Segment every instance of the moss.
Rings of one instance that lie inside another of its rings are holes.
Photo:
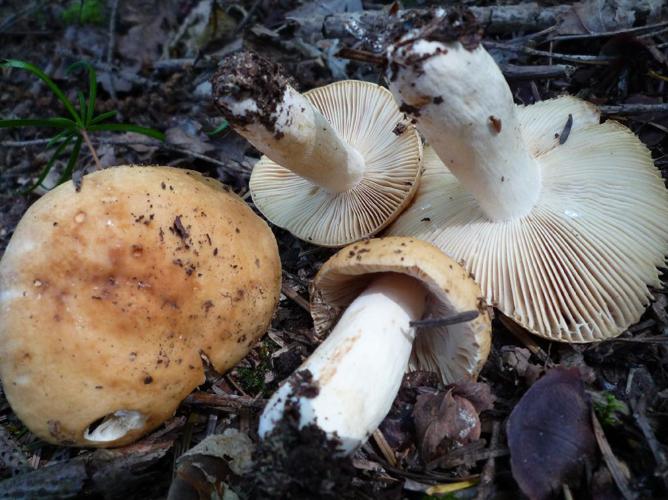
[[[272,341],[268,339],[264,339],[261,344],[257,347],[257,352],[259,356],[259,361],[255,367],[238,367],[236,370],[241,385],[244,391],[254,396],[261,392],[266,397],[267,386],[265,382],[266,375],[271,369],[271,354],[276,348]]]
[[[101,0],[72,0],[61,14],[62,21],[66,24],[82,24],[101,25],[105,23],[105,3]]]

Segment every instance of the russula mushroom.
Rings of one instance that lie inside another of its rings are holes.
[[[421,170],[421,141],[415,129],[400,112],[390,92],[375,84],[357,81],[341,81],[300,94],[288,82],[276,65],[252,53],[242,52],[225,58],[212,80],[215,102],[231,125],[265,155],[254,167],[250,181],[250,189],[255,206],[273,223],[288,230],[299,238],[322,246],[341,246],[374,234],[388,225],[410,201],[415,191]]]
[[[560,341],[587,342],[616,336],[639,319],[650,298],[649,286],[660,287],[658,267],[663,265],[668,246],[668,193],[648,150],[630,130],[612,119],[602,123],[596,106],[568,95],[527,106],[514,105],[510,89],[496,63],[481,45],[471,42],[470,29],[465,20],[455,17],[437,19],[424,28],[411,31],[387,50],[390,88],[434,150],[425,153],[425,173],[413,204],[389,230],[389,234],[412,236],[431,241],[470,271],[482,288],[486,301],[534,334]]]
[[[203,363],[206,359],[220,373],[235,365],[268,326],[280,294],[280,263],[276,242],[268,226],[242,200],[219,183],[196,172],[166,167],[122,167],[104,170],[85,176],[79,193],[71,181],[56,188],[35,202],[21,219],[0,263],[0,375],[8,401],[27,428],[46,441],[63,445],[116,446],[131,442],[169,419],[185,396],[205,380]]]
[[[464,269],[431,244],[411,238],[390,237],[363,241],[343,248],[325,264],[314,279],[311,296],[311,312],[316,333],[324,334],[334,326],[328,337],[288,380],[274,393],[261,416],[259,430],[261,436],[266,436],[289,408],[296,408],[300,413],[299,425],[316,424],[330,436],[339,438],[343,452],[350,453],[368,438],[389,411],[407,367],[438,372],[445,383],[477,375],[487,357],[490,346],[490,320],[482,301],[480,289]],[[438,318],[468,311],[478,311],[473,320],[454,325],[423,328],[417,334],[410,323],[424,316]]]

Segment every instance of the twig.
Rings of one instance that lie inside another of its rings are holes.
[[[40,0],[31,3],[27,6],[21,10],[7,17],[4,22],[0,25],[0,32],[4,32],[22,18],[29,15],[33,12],[40,8],[44,2],[44,0]]]
[[[236,174],[244,174],[250,171],[241,164],[234,160],[228,160],[238,166],[234,166],[229,163],[221,161],[215,158],[191,151],[187,149],[157,141],[156,140],[155,147],[166,149],[196,158],[209,163],[219,166]],[[125,146],[140,145],[146,146],[150,144],[146,142],[120,139],[104,139],[92,138],[90,142],[100,145],[121,145]],[[5,141],[0,144],[3,147],[27,147],[43,145],[48,143],[51,139],[36,139],[24,141]]]
[[[510,80],[554,79],[555,78],[568,77],[574,72],[576,68],[570,65],[525,65],[501,64],[500,67],[505,77]]]
[[[550,58],[581,64],[600,65],[607,65],[616,58],[613,57],[603,56],[581,55],[564,54],[544,51],[522,46],[507,43],[490,41],[485,41],[484,45],[488,47],[503,50]]]
[[[384,457],[393,467],[397,467],[397,461],[393,451],[391,447],[385,438],[380,429],[376,429],[372,434],[373,438]]]
[[[211,407],[222,410],[235,412],[242,408],[246,408],[259,409],[263,408],[267,400],[263,399],[256,399],[245,396],[239,396],[231,394],[215,394],[200,392],[189,395],[184,401],[184,404],[194,406]]]
[[[309,302],[301,296],[298,292],[294,290],[285,283],[282,283],[281,288],[281,292],[303,309],[308,312],[310,312]]]
[[[81,128],[80,131],[84,140],[86,143],[93,157],[95,163],[98,170],[102,170],[102,166],[98,157],[95,149],[91,142],[89,137],[85,129]]]
[[[503,325],[519,340],[523,343],[525,347],[543,363],[545,363],[549,366],[553,365],[552,361],[546,353],[524,329],[502,314],[499,314],[498,317]]]
[[[590,39],[608,37],[624,34],[637,33],[643,31],[650,30],[663,27],[668,25],[668,21],[665,21],[657,23],[642,26],[597,33],[576,34],[568,35],[557,35],[549,38],[548,41],[562,41],[573,40]],[[649,33],[637,36],[638,38],[654,36],[664,30],[661,30],[656,33]]]
[[[493,496],[493,486],[495,474],[495,457],[491,455],[483,468],[480,479],[476,500],[484,500]],[[489,448],[490,451],[495,450],[498,446],[500,431],[500,424],[498,420],[494,420],[492,424],[492,430]]]
[[[231,37],[233,40],[248,23],[261,3],[261,0],[256,0],[244,17],[235,28]]]
[[[640,429],[648,444],[657,465],[656,475],[660,477],[664,485],[664,489],[668,489],[668,478],[665,473],[668,472],[668,463],[654,432],[646,416],[647,398],[645,393],[637,400],[631,399],[630,403],[633,411],[632,415],[637,425]]]
[[[560,65],[543,65],[523,66],[511,64],[502,64],[501,69],[505,77],[509,79],[555,78],[564,76],[568,76],[576,69],[572,66]],[[378,66],[382,66],[387,63],[387,59],[384,55],[368,51],[349,48],[343,48],[335,54],[335,57],[361,62]]]
[[[113,53],[115,46],[116,19],[119,0],[113,0],[111,9],[108,32],[109,34],[108,39],[109,37],[106,55],[106,63],[110,65],[113,61]],[[110,88],[110,95],[115,102],[117,99],[113,82],[113,76],[110,76],[109,80]]]
[[[610,105],[603,105],[599,107],[602,113],[608,115],[628,115],[649,113],[662,114],[668,113],[668,103],[660,103],[656,104],[632,104]]]
[[[607,467],[623,497],[627,500],[631,500],[637,497],[630,489],[628,483],[620,464],[613,452],[608,442],[604,432],[592,407],[591,414],[592,424],[596,440],[600,449]]]

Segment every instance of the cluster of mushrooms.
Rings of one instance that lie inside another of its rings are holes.
[[[386,49],[388,90],[368,82],[344,81],[299,94],[274,64],[246,51],[226,58],[212,79],[215,102],[234,129],[265,155],[254,167],[249,185],[254,204],[268,220],[311,244],[343,248],[321,267],[310,288],[315,333],[329,336],[271,398],[260,419],[259,436],[269,434],[288,408],[299,410],[299,426],[314,424],[341,441],[341,452],[350,453],[363,443],[387,414],[407,368],[436,371],[445,384],[476,376],[489,355],[491,329],[489,305],[540,337],[567,342],[592,342],[616,336],[639,319],[651,297],[650,287],[660,287],[658,269],[668,251],[668,193],[646,147],[629,129],[611,120],[602,123],[596,106],[569,96],[518,107],[496,63],[479,43],[464,42],[450,29],[431,28],[415,28]],[[169,418],[187,394],[203,382],[205,363],[222,373],[236,364],[267,329],[280,295],[280,261],[277,244],[267,224],[227,188],[194,172],[164,167],[125,167],[100,171],[85,177],[79,193],[71,182],[58,187],[37,201],[23,217],[0,263],[0,375],[11,407],[32,432],[52,443],[83,446],[119,446],[139,438]],[[438,321],[464,314],[466,321]],[[386,238],[370,239],[385,229]],[[571,133],[560,136],[568,121]],[[435,20],[447,25],[443,12]]]

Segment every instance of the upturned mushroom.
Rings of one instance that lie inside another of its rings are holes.
[[[366,440],[390,410],[407,367],[435,371],[446,384],[467,377],[475,377],[486,360],[490,346],[490,320],[478,286],[461,267],[431,244],[416,239],[391,237],[363,241],[342,249],[325,264],[314,279],[311,296],[311,312],[316,333],[324,334],[334,327],[328,337],[288,380],[273,394],[260,419],[259,433],[261,437],[270,433],[286,411],[299,411],[299,427],[314,423],[333,438],[340,440],[342,453],[350,453]],[[448,326],[422,327],[417,334],[411,323],[423,317],[440,318],[474,311],[468,321]]]
[[[255,206],[273,223],[288,230],[299,238],[323,246],[342,246],[374,234],[388,225],[409,202],[414,194],[421,171],[421,141],[415,129],[400,112],[390,92],[375,84],[357,81],[341,81],[300,94],[292,87],[276,65],[252,53],[245,52],[230,56],[223,60],[212,81],[215,102],[233,128],[265,155],[254,167],[250,181],[250,189]]]
[[[205,380],[203,363],[207,360],[217,371],[224,372],[236,364],[268,326],[280,294],[280,263],[276,241],[266,223],[225,186],[196,172],[166,167],[136,167],[122,166],[101,171],[85,176],[79,193],[71,181],[56,188],[35,202],[21,219],[0,263],[0,375],[8,402],[25,425],[40,438],[55,444],[103,447],[127,444],[169,419],[185,396]]]
[[[433,150],[425,153],[425,173],[413,204],[389,230],[389,234],[413,236],[432,242],[468,269],[481,285],[486,301],[535,334],[559,341],[587,342],[616,336],[639,319],[650,299],[650,287],[660,287],[658,267],[663,266],[668,247],[668,192],[646,146],[627,128],[612,119],[600,124],[600,113],[594,105],[568,95],[527,106],[517,106],[497,64],[476,39],[466,18],[444,15],[441,11],[432,22],[407,34],[387,50],[389,86],[402,108],[412,116]]]

